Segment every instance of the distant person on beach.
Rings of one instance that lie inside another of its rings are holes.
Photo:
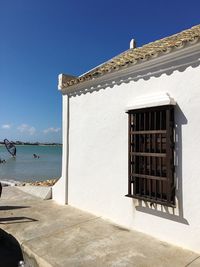
[[[41,157],[35,154],[33,154],[33,157],[35,158],[39,158]]]

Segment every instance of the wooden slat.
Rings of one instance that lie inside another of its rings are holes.
[[[135,153],[136,149],[136,137],[134,134],[133,139],[133,144],[134,142],[133,150]],[[135,173],[136,171],[136,159],[135,155],[133,155],[134,157],[133,156],[134,162],[134,164],[133,169]],[[133,193],[136,194],[136,181],[133,185]],[[134,130],[136,130],[136,114],[132,115],[134,116],[134,120],[135,124]]]
[[[140,156],[144,156],[145,158],[145,156],[150,157],[166,157],[166,153],[154,153],[140,152],[130,152],[130,155]]]
[[[130,131],[130,134],[166,134],[166,130],[141,130],[143,131],[137,130],[139,131]]]
[[[147,134],[146,136],[145,132],[147,129],[147,115],[145,111],[144,114],[144,128],[143,132],[144,142],[144,153],[146,153],[147,149]],[[143,183],[144,191],[145,196],[147,193],[147,181],[148,180],[144,179]],[[147,157],[144,157],[144,166],[143,175],[146,175],[146,171],[148,170],[146,170],[147,162]]]
[[[167,185],[167,199],[169,202],[171,198],[170,181],[170,158],[171,160],[170,155],[170,110],[168,110],[170,109],[166,110],[166,128],[167,132],[166,139],[166,152],[167,154],[166,159],[167,175],[168,182]]]
[[[144,129],[143,133],[144,137],[144,150],[142,151],[146,152],[146,135],[144,133],[146,129],[146,113],[144,113]],[[144,168],[145,170],[145,167]]]
[[[161,200],[163,196],[163,183],[161,179],[159,182],[159,193]],[[162,150],[162,133],[160,133],[159,136],[159,142],[158,149],[161,154]],[[159,128],[161,132],[162,126],[162,111],[159,111]],[[161,177],[162,174],[162,158],[159,158],[159,165],[158,167],[159,171]]]
[[[155,177],[156,175],[156,158],[158,157],[153,157],[152,160],[152,173]],[[156,153],[156,133],[155,133],[153,135],[152,133],[152,138],[153,140],[152,139],[153,145],[153,152]],[[152,182],[152,185],[155,198],[156,198],[157,194],[156,189],[156,182],[155,178]],[[154,130],[158,130],[156,128],[156,113],[158,112],[154,111],[153,114],[153,126]]]
[[[141,131],[142,123],[142,115],[143,114],[139,113],[139,125],[138,130]],[[139,193],[141,196],[142,192],[142,179],[139,179]],[[142,136],[137,137],[139,138],[139,151],[142,151]],[[139,168],[139,173],[141,173],[141,160],[142,160],[140,156],[139,159],[139,166],[138,170]]]
[[[152,198],[151,197],[151,181],[149,178],[147,182],[148,184],[148,197]],[[149,165],[148,173],[150,176],[151,172],[151,158],[149,154],[148,156],[148,167]],[[148,140],[149,148],[148,146],[149,150],[147,151],[151,152],[151,134],[149,133],[148,136]],[[151,112],[149,112],[149,126],[148,128],[149,132],[152,130],[151,127]]]
[[[151,175],[147,175],[135,173],[132,173],[131,176],[134,177],[143,178],[147,179],[156,180],[166,181],[167,179],[167,177],[155,176]]]
[[[132,163],[131,165],[132,158],[131,160],[131,155],[128,155],[128,171],[129,175],[128,180],[128,194],[129,194],[133,193],[131,191],[131,169]],[[132,114],[129,114],[129,119],[128,117],[129,121],[128,128],[128,132],[130,132],[131,126],[131,124]],[[128,148],[131,152],[131,136],[129,133],[128,140]]]

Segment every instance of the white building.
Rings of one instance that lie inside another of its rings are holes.
[[[190,29],[135,49],[134,41],[130,43],[130,49],[95,68],[79,77],[62,74],[59,77],[59,87],[63,96],[63,149],[62,176],[53,189],[53,198],[60,203],[68,204],[110,220],[125,227],[143,232],[165,241],[196,251],[200,253],[200,65],[200,24]]]

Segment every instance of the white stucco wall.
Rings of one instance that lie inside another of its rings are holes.
[[[68,148],[68,140],[69,128],[68,130],[69,124],[69,100],[67,95],[62,96],[62,142],[63,146],[62,153],[62,169],[61,176],[57,183],[53,186],[52,191],[52,198],[56,201],[61,204],[67,204],[68,200]]]
[[[63,89],[63,145],[62,176],[58,182],[53,188],[53,199],[63,204],[68,204],[108,219],[125,227],[141,231],[165,241],[196,251],[200,253],[200,196],[199,192],[200,184],[200,166],[199,162],[200,140],[200,114],[199,110],[200,102],[200,42],[184,48],[151,60],[137,64],[95,79]],[[149,204],[125,197],[128,189],[128,116],[124,111],[133,104],[136,97],[144,96],[163,92],[168,93],[177,103],[175,110],[176,134],[176,170],[177,190],[176,194],[177,204],[175,209],[165,207],[159,205],[150,207]],[[62,85],[62,78],[58,84]],[[92,91],[97,87],[99,91]]]
[[[140,79],[136,81],[132,81],[90,93],[78,95],[70,97],[69,122],[69,158],[68,181],[68,204],[104,217],[126,227],[141,231],[166,241],[200,252],[200,173],[199,155],[200,147],[200,66],[194,68],[190,67],[182,72],[176,71],[169,75],[163,74],[159,77],[152,77],[148,80]],[[125,109],[135,97],[156,92],[167,92],[177,101],[179,108],[176,108],[175,117],[178,124],[179,152],[179,164],[177,168],[179,183],[179,191],[180,207],[174,210],[157,206],[157,210],[139,205],[138,201],[126,197],[128,184],[128,129],[127,116]]]

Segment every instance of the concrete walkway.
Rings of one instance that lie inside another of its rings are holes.
[[[162,242],[144,234],[122,228],[93,215],[68,206],[57,205],[53,200],[42,200],[38,198],[21,191],[15,187],[5,187],[3,191],[2,197],[0,201],[0,223],[3,230],[13,235],[21,245],[25,261],[27,267],[69,267],[77,267],[81,266],[88,267],[104,267],[111,266],[116,267],[120,266],[153,267],[191,267],[200,266],[200,255]]]

